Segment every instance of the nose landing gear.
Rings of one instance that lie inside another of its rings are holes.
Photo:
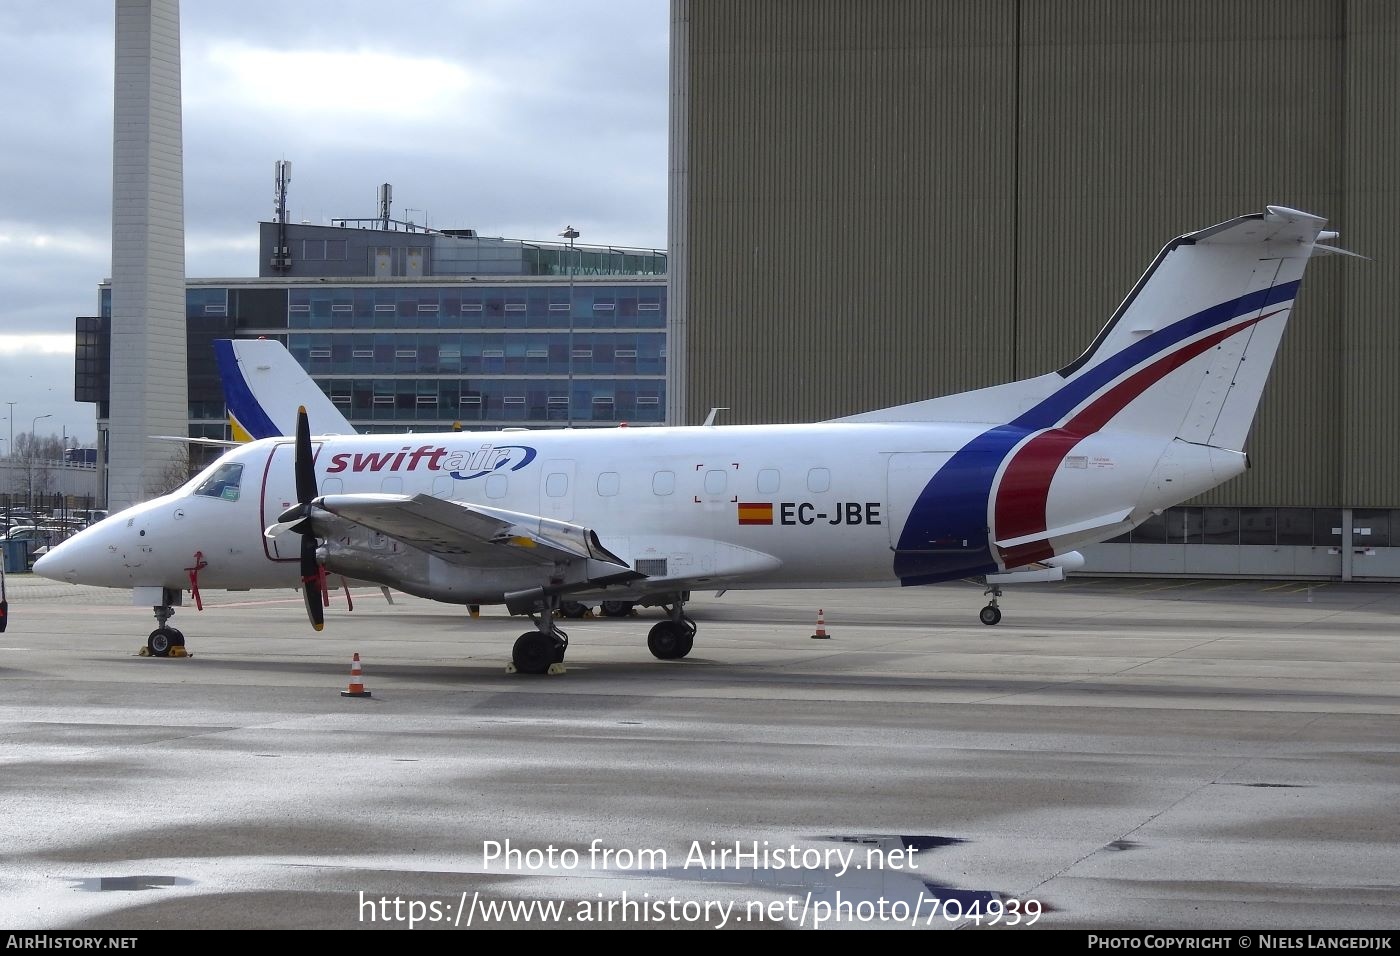
[[[173,603],[178,594],[173,597],[171,590],[165,589],[164,596],[166,603],[152,607],[158,627],[149,634],[146,644],[141,650],[141,656],[165,657],[192,657],[185,649],[185,638],[182,632],[167,623],[175,613]]]

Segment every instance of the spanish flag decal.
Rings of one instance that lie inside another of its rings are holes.
[[[737,506],[738,524],[743,525],[773,525],[773,503],[738,502]]]

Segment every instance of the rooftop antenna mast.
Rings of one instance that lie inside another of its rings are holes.
[[[381,223],[381,228],[387,232],[390,227],[390,213],[392,198],[392,188],[391,184],[386,183],[379,186],[379,216]]]
[[[274,213],[277,226],[276,243],[272,252],[270,263],[274,271],[285,272],[292,268],[287,236],[287,200],[288,188],[291,177],[291,162],[284,160],[280,160],[275,163],[275,196]]]

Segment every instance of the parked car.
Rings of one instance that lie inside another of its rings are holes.
[[[2,540],[25,540],[38,542],[42,544],[56,544],[68,537],[70,533],[61,527],[46,525],[42,526],[24,525],[15,525],[6,531]]]

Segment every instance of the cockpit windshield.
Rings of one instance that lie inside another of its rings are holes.
[[[243,467],[242,463],[226,463],[217,466],[201,480],[193,491],[193,495],[218,498],[229,501],[238,501],[240,494],[240,489]]]

